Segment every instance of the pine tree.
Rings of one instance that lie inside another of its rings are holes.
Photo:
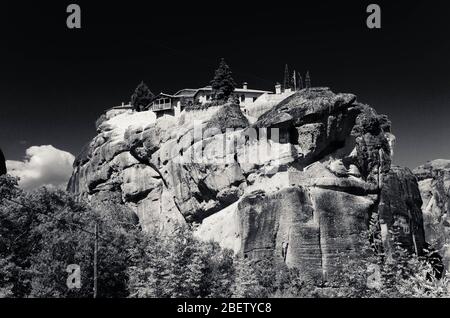
[[[222,58],[218,68],[215,72],[215,75],[211,83],[215,100],[220,101],[227,101],[233,92],[236,86],[236,84],[232,76],[232,71],[223,58]]]
[[[154,95],[143,81],[141,81],[141,82],[137,87],[131,97],[131,104],[136,111],[141,111],[145,109],[154,97]]]
[[[288,64],[286,64],[285,67],[285,72],[284,76],[283,89],[285,90],[291,88],[291,83],[289,69]]]
[[[311,79],[309,71],[307,71],[305,78],[305,85],[307,89],[311,88]]]

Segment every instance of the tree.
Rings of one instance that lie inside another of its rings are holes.
[[[235,298],[257,298],[261,297],[262,293],[264,292],[264,288],[260,284],[257,273],[256,272],[252,265],[252,262],[247,259],[241,258],[236,260],[236,273],[232,289],[233,294],[231,295]]]
[[[303,79],[300,73],[298,73],[298,79],[297,88],[298,90],[302,90],[304,88]]]
[[[222,249],[215,243],[208,243],[202,242],[195,238],[191,230],[185,226],[178,226],[173,233],[167,236],[162,236],[155,233],[146,235],[140,246],[133,248],[133,257],[135,264],[129,268],[131,297],[160,297],[181,298],[188,297],[192,298],[203,297],[230,297],[234,272],[232,251]]]
[[[291,88],[291,80],[289,70],[288,64],[286,64],[285,67],[284,78],[283,85],[283,89],[285,90]]]
[[[307,89],[311,88],[311,79],[309,71],[307,71],[305,78],[305,88],[307,88]]]
[[[147,107],[154,97],[154,95],[150,90],[146,84],[142,81],[136,88],[132,96],[131,97],[131,104],[136,111],[140,111],[144,110],[145,107]]]
[[[290,85],[291,87],[294,91],[297,90],[297,80],[296,75],[297,77],[297,72],[294,70],[291,77]]]
[[[93,230],[95,224],[99,224],[101,238],[99,242],[98,271],[99,297],[128,297],[128,278],[126,270],[130,265],[128,250],[138,232],[127,220],[105,217],[77,198],[63,191],[42,188],[28,194],[14,189],[3,190],[13,184],[7,180],[0,187],[3,193],[10,193],[9,200],[0,200],[0,272],[0,293],[10,297],[92,297],[93,283],[93,249],[94,241]],[[71,264],[78,264],[81,269],[81,289],[69,289],[66,284],[68,276],[67,267]],[[105,208],[104,215],[111,215]]]
[[[232,71],[223,58],[222,58],[218,67],[215,72],[215,75],[211,83],[215,100],[223,102],[226,102],[231,95],[235,91],[236,84],[232,76]]]

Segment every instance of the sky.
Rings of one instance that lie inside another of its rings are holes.
[[[358,101],[371,105],[380,113],[387,114],[393,123],[393,132],[396,136],[395,163],[413,168],[430,160],[440,158],[450,159],[450,89],[450,25],[448,21],[450,5],[445,2],[431,1],[373,1],[381,6],[381,30],[367,29],[367,1],[297,1],[285,2],[239,1],[215,2],[211,1],[163,2],[157,5],[152,1],[122,1],[61,1],[2,2],[0,22],[1,47],[0,54],[0,146],[7,159],[31,163],[29,152],[32,147],[50,145],[56,149],[75,155],[95,134],[95,121],[104,110],[128,101],[134,89],[143,79],[154,93],[164,92],[173,93],[180,89],[200,87],[208,84],[221,57],[232,67],[236,83],[249,82],[249,88],[272,90],[277,81],[282,82],[285,64],[303,74],[310,70],[313,86],[328,86],[335,92],[356,93]],[[66,27],[66,6],[75,2],[81,6],[81,30],[71,30]]]

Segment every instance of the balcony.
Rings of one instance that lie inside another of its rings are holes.
[[[168,110],[172,109],[172,104],[170,100],[164,99],[165,100],[160,99],[162,100],[156,100],[152,105],[150,108],[150,110],[157,112],[157,111],[161,111]]]

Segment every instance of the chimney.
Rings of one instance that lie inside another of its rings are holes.
[[[248,88],[248,84],[249,83],[245,82],[243,84],[243,89],[247,90]]]
[[[281,94],[281,85],[280,83],[276,83],[275,88],[275,93],[277,94]]]

